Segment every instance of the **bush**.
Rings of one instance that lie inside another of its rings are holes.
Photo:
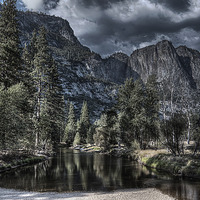
[[[138,141],[134,140],[131,144],[131,148],[134,150],[140,150],[140,145]]]

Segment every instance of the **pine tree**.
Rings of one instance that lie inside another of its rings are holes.
[[[36,44],[37,40],[37,33],[35,29],[32,34],[32,39],[31,37],[30,42],[29,44],[25,44],[25,48],[24,46],[22,57],[23,61],[23,68],[24,76],[23,76],[25,80],[25,85],[27,85],[29,90],[33,95],[36,91],[35,90],[34,79],[35,73],[34,60],[37,52],[37,48]]]
[[[34,58],[37,52],[37,44],[36,46],[37,40],[37,32],[34,28],[34,30],[32,34],[32,38],[31,36],[30,42],[28,46],[29,56],[32,62],[32,65],[34,65]]]
[[[69,112],[70,104],[70,100],[68,98],[66,105],[66,116],[68,116]]]
[[[146,93],[145,100],[145,104],[146,122],[146,136],[147,140],[157,140],[159,136],[159,98],[158,87],[155,75],[150,75],[148,79],[145,88],[146,89],[145,92]]]
[[[50,124],[49,132],[51,137],[51,141],[53,145],[54,146],[61,141],[61,137],[63,134],[63,124],[65,120],[64,117],[64,109],[65,105],[63,96],[63,92],[60,79],[59,78],[58,69],[56,64],[52,57],[51,58],[51,64],[49,70],[48,87],[46,95],[48,112]]]
[[[76,120],[74,110],[74,106],[71,102],[70,104],[67,123],[65,130],[64,140],[67,144],[71,145],[74,140],[74,139],[76,132]]]
[[[134,82],[132,78],[131,79],[127,79],[124,84],[120,87],[117,100],[117,107],[121,114],[120,121],[121,133],[123,140],[124,143],[128,146],[130,146],[132,141],[137,139],[141,146],[144,145],[141,143],[143,143],[146,119],[145,116],[145,110],[144,105],[145,97],[143,85],[142,86],[141,80],[138,80]]]
[[[40,143],[45,150],[48,147],[54,147],[60,142],[63,135],[64,130],[63,126],[64,122],[64,101],[62,88],[60,79],[59,78],[58,69],[56,64],[50,52],[48,47],[48,43],[46,37],[46,31],[44,27],[39,30],[38,35],[34,31],[29,47],[30,57],[34,59],[32,63],[33,72],[32,74],[36,90],[35,95],[35,140],[36,138],[35,144],[36,148]]]
[[[46,37],[46,31],[44,27],[42,27],[39,31],[36,41],[36,45],[35,46],[37,50],[35,55],[34,56],[34,62],[33,60],[34,67],[33,74],[34,84],[36,88],[35,99],[36,99],[35,108],[35,146],[37,147],[39,143],[40,133],[40,128],[41,112],[42,106],[44,103],[45,95],[47,91],[48,87],[48,73],[49,67],[51,64],[51,58],[50,58],[48,45]]]
[[[120,128],[121,136],[122,141],[125,145],[130,146],[132,139],[133,141],[134,135],[132,132],[131,122],[134,117],[134,111],[132,110],[131,99],[132,93],[135,87],[135,85],[133,79],[127,79],[124,84],[119,89],[117,100],[117,108],[121,114],[119,120],[119,124]]]
[[[89,121],[89,115],[87,103],[88,102],[84,101],[82,107],[80,121],[82,122],[87,126],[89,126],[90,122]]]
[[[95,133],[95,126],[90,126],[89,130],[88,130],[86,142],[89,144],[92,144],[94,142],[93,137],[93,136]]]
[[[0,81],[3,85],[5,89],[6,89],[12,85],[13,85],[20,82],[22,78],[21,74],[22,68],[21,53],[19,36],[18,23],[16,17],[17,13],[16,6],[16,0],[5,0],[3,3],[0,20]]]
[[[141,80],[137,80],[136,82],[135,80],[135,85],[134,89],[131,94],[131,98],[130,102],[131,108],[133,114],[133,118],[131,120],[131,130],[133,131],[134,135],[134,139],[138,140],[138,141],[140,144],[140,148],[144,148],[145,142],[146,144],[145,137],[145,126],[146,122],[145,103],[145,95],[144,88],[142,84]]]
[[[32,57],[31,59],[30,53],[28,49],[29,49],[27,45],[26,44],[23,50],[22,58],[23,64],[23,71],[22,69],[23,80],[22,80],[25,86],[26,86],[30,96],[30,100],[33,106],[34,100],[34,95],[36,91],[36,89],[34,85],[34,82],[32,74],[33,74]]]
[[[80,131],[81,142],[84,143],[86,142],[88,131],[89,131],[90,123],[88,108],[86,100],[85,102],[84,100],[81,111],[80,121],[82,128]]]
[[[95,129],[95,133],[93,137],[94,141],[96,145],[101,147],[102,148],[104,149],[102,150],[107,150],[109,147],[110,146],[109,141],[109,128],[111,127],[108,127],[107,119],[107,115],[106,113],[102,113],[100,118],[97,122],[97,124],[96,122],[97,128]]]
[[[77,132],[74,138],[73,145],[73,146],[80,145],[81,144],[81,140],[79,132]]]
[[[107,150],[112,146],[110,145],[115,145],[119,140],[118,136],[119,136],[118,122],[118,118],[117,114],[114,109],[109,109],[111,110],[104,111],[101,116],[99,120],[96,123],[97,128],[96,129],[96,134],[94,135],[94,139],[95,143],[101,146],[105,149]]]

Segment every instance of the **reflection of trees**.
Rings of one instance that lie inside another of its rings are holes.
[[[69,156],[65,156],[63,157],[64,161],[65,170],[64,175],[66,183],[67,181],[68,187],[65,189],[69,189],[71,192],[73,189],[73,185],[74,181],[73,180],[73,176],[75,169],[75,165],[73,161],[73,155],[71,154],[67,155]]]
[[[47,171],[49,167],[50,165],[51,167],[51,160],[48,160],[44,162],[30,167],[24,167],[22,171],[22,169],[18,169],[15,171],[11,171],[11,172],[6,174],[2,174],[1,178],[0,179],[0,186],[3,187],[14,188],[18,189],[33,190],[43,191],[46,187],[44,179],[47,175]],[[41,185],[39,187],[38,181],[42,182],[41,183]],[[42,188],[41,186],[42,184]]]
[[[178,199],[187,199],[196,200],[200,199],[199,184],[195,184],[195,183],[192,184],[188,182],[184,181],[173,181],[175,182],[170,182],[170,184],[160,184],[158,187],[162,192],[170,195]]]
[[[121,159],[117,159],[117,161],[115,162],[108,156],[101,155],[97,154],[94,155],[93,170],[94,170],[96,175],[102,182],[104,187],[118,186],[122,186],[122,166]]]
[[[70,154],[67,150],[63,149],[62,151],[58,152],[57,157],[47,161],[43,163],[38,164],[32,167],[25,168],[23,171],[16,171],[13,176],[15,180],[14,181],[16,188],[20,188],[28,190],[47,191],[61,191],[84,190],[89,190],[102,189],[102,185],[105,188],[119,188],[126,184],[124,178],[127,172],[123,166],[123,160],[120,158],[111,158],[113,157],[97,154],[84,154],[75,152]],[[131,166],[129,175],[128,180],[133,179],[138,179],[141,173],[137,169],[132,171]],[[12,183],[9,187],[13,187]]]
[[[35,165],[31,167],[27,167],[22,170],[14,171],[0,176],[0,187],[6,187],[37,191],[55,191],[92,190],[112,189],[134,187],[142,187],[148,180],[153,182],[153,179],[143,179],[146,177],[150,177],[151,172],[145,168],[140,167],[134,162],[120,158],[114,158],[109,156],[97,154],[86,154],[68,151],[69,150],[62,149],[57,155],[57,157],[42,163]],[[176,194],[176,196],[182,198],[186,197],[189,199],[198,199],[199,192],[198,187],[187,182],[174,182],[166,177],[164,182],[161,178],[158,187],[164,192],[170,194]]]
[[[74,155],[74,162],[76,166],[78,174],[80,175],[81,183],[83,191],[84,190],[88,190],[88,182],[90,181],[89,179],[89,175],[92,171],[91,165],[92,159],[91,161],[91,156],[87,155],[89,156],[81,155],[80,153],[76,153],[72,155]]]

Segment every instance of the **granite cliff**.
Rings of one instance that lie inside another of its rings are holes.
[[[129,56],[122,53],[115,53],[104,59],[99,55],[92,51],[88,48],[80,44],[68,22],[65,20],[58,17],[45,15],[32,12],[19,12],[18,16],[21,33],[20,37],[23,44],[27,43],[31,36],[32,31],[39,28],[41,26],[45,26],[48,33],[48,39],[50,48],[59,66],[60,75],[63,82],[63,88],[65,92],[65,98],[75,102],[75,107],[79,110],[84,99],[88,101],[89,107],[92,112],[92,116],[98,116],[100,112],[113,105],[115,95],[116,95],[118,86],[124,82],[129,77],[133,77],[134,80],[140,77],[145,83],[149,75],[154,74],[157,76],[158,81],[164,85],[166,94],[173,88],[173,93],[181,96],[185,96],[184,92],[187,91],[187,98],[191,99],[194,94],[197,96],[200,88],[200,55],[199,51],[187,48],[186,46],[182,46],[175,48],[171,42],[165,40],[153,45],[140,49],[136,50]]]

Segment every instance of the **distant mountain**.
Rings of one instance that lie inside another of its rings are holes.
[[[74,102],[77,109],[79,112],[83,99],[87,100],[90,109],[94,118],[99,115],[101,111],[112,106],[119,85],[123,83],[128,77],[133,77],[134,79],[141,78],[145,83],[149,75],[155,74],[158,80],[163,86],[163,91],[167,94],[166,97],[168,101],[170,98],[170,93],[173,89],[174,97],[174,101],[178,102],[177,99],[181,96],[187,97],[187,99],[191,99],[199,94],[200,86],[200,53],[196,50],[190,49],[184,46],[174,48],[171,42],[164,40],[155,45],[152,45],[135,51],[129,56],[122,53],[116,53],[105,59],[81,44],[76,37],[72,29],[67,21],[58,17],[35,13],[36,12],[19,12],[18,16],[21,30],[21,40],[23,44],[28,42],[34,29],[37,29],[41,26],[45,26],[48,32],[48,39],[51,50],[59,66],[60,73],[63,83],[63,88],[65,92],[65,98]]]

